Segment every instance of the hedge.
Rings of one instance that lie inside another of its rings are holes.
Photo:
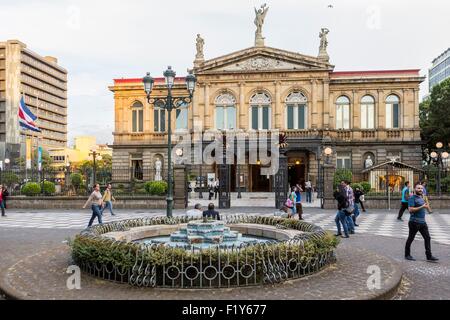
[[[21,192],[27,196],[33,196],[37,195],[41,193],[41,188],[40,184],[33,182],[28,182],[22,187]]]

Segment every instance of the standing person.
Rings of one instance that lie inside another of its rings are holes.
[[[309,179],[305,182],[306,198],[306,202],[308,203],[312,203],[312,184],[310,180]]]
[[[220,182],[218,178],[216,178],[214,185],[214,194],[215,200],[217,200],[217,196],[219,192]]]
[[[409,181],[406,181],[402,190],[401,206],[399,211],[397,220],[400,221],[402,221],[402,217],[404,213],[405,210],[408,209],[408,202],[410,195],[409,185]]]
[[[297,188],[296,187],[292,187],[291,190],[291,192],[289,196],[289,200],[292,202],[292,207],[291,209],[292,213],[290,217],[290,218],[294,218],[295,214],[297,213],[296,202],[297,197],[296,192]]]
[[[299,216],[299,220],[303,220],[302,215],[303,213],[301,199],[302,201],[301,192],[303,192],[302,188],[297,184],[295,192],[296,198],[295,204],[296,208],[296,211]]]
[[[110,184],[108,184],[103,196],[102,200],[103,200],[104,205],[101,211],[102,216],[104,211],[107,208],[109,208],[109,210],[112,216],[115,216],[113,209],[112,201],[116,201],[112,194],[111,188],[112,190],[112,185]]]
[[[0,206],[2,214],[2,217],[6,217],[5,210],[4,199],[3,188],[0,184]]]
[[[409,230],[409,236],[406,243],[405,250],[405,259],[413,261],[415,260],[410,253],[410,248],[413,241],[417,233],[420,232],[425,242],[425,248],[427,261],[434,262],[440,260],[433,256],[431,252],[431,239],[426,221],[425,222],[426,210],[428,209],[428,205],[423,198],[423,186],[419,183],[417,183],[414,189],[414,194],[409,198],[408,203],[408,208],[411,215],[410,220],[408,224]]]
[[[103,198],[100,191],[100,185],[95,183],[93,191],[83,207],[83,210],[89,204],[91,205],[92,211],[92,216],[89,222],[88,227],[91,227],[96,217],[98,218],[99,225],[100,224],[102,224],[102,215],[101,211],[103,203]]]
[[[350,185],[350,181],[343,181],[342,180],[341,185],[344,191],[344,196],[345,196],[347,200],[348,206],[345,211],[348,228],[350,234],[354,234],[355,232],[355,226],[354,224],[352,215],[354,214],[354,210],[355,202],[354,192]]]
[[[356,187],[355,190],[354,194],[355,198],[354,210],[353,221],[355,226],[359,226],[356,222],[357,217],[360,215],[359,206],[362,202],[361,198],[364,194],[362,190],[358,187]]]
[[[208,190],[209,196],[209,200],[212,200],[213,195],[214,197],[215,185],[215,181],[213,180],[208,183]]]
[[[9,192],[7,188],[7,186],[3,186],[2,192],[3,204],[5,209],[7,209],[7,205],[6,201],[9,196]]]
[[[215,220],[221,220],[219,213],[220,212],[214,211],[215,207],[213,203],[210,203],[208,206],[208,210],[203,212],[203,217],[206,218],[211,218]]]
[[[428,209],[427,209],[430,214],[433,212],[430,205],[429,198],[429,194],[427,190],[427,182],[425,181],[422,182],[423,190],[423,197],[427,205],[428,205]]]
[[[340,236],[344,238],[349,238],[349,233],[345,210],[348,206],[349,205],[346,197],[344,193],[344,190],[339,190],[339,187],[334,193],[335,198],[337,201],[337,208],[338,210],[335,218],[335,222],[337,227],[337,232],[336,236]],[[341,228],[341,223],[343,228],[345,236],[342,235]]]

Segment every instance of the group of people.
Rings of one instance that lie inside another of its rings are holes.
[[[200,217],[206,218],[210,218],[216,220],[221,220],[220,215],[218,211],[215,211],[215,205],[211,202],[208,206],[208,210],[203,211],[202,209],[203,209],[201,204],[196,204],[193,209],[186,212],[187,217],[202,218]]]
[[[359,206],[361,205],[364,213],[366,211],[363,205],[364,199],[364,192],[357,186],[354,191],[351,186],[349,181],[341,181],[340,185],[339,185],[334,193],[334,197],[337,201],[337,208],[338,210],[335,218],[335,222],[337,227],[337,232],[336,236],[340,236],[344,238],[349,238],[349,234],[355,234],[355,227],[359,226],[357,223],[357,219],[360,214]],[[344,236],[342,233],[342,228],[344,232]]]
[[[103,196],[101,193],[99,184],[95,184],[93,190],[93,191],[83,207],[83,209],[90,205],[92,210],[92,215],[88,225],[90,228],[97,217],[99,224],[102,224],[102,218],[104,210],[108,208],[112,216],[114,216],[113,207],[112,201],[116,201],[112,193],[112,185],[108,184],[105,190]]]
[[[410,218],[408,223],[409,233],[405,248],[405,259],[412,261],[416,260],[411,255],[411,245],[418,231],[424,239],[426,256],[427,260],[431,262],[437,262],[439,259],[433,256],[431,250],[431,238],[425,218],[426,216],[426,212],[432,213],[432,209],[431,209],[426,188],[426,183],[422,182],[416,183],[412,192],[411,191],[409,185],[409,181],[406,181],[403,189],[402,190],[402,196],[401,205],[397,219],[402,222],[402,217],[407,208],[410,214]]]
[[[6,217],[5,209],[7,208],[6,202],[7,198],[9,195],[9,193],[6,186],[4,186],[0,185],[0,205],[2,216],[2,217]]]

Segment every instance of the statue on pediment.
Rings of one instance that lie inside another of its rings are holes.
[[[269,9],[266,4],[263,4],[259,10],[258,11],[255,7],[255,12],[256,16],[254,22],[257,28],[256,32],[255,33],[255,46],[264,46],[264,39],[262,35],[262,29],[266,15]]]
[[[199,35],[201,34],[197,34],[196,45],[197,52],[196,55],[196,59],[204,59],[204,55],[203,51],[204,49],[204,39]]]
[[[326,28],[322,28],[320,33],[319,35],[320,39],[319,58],[325,61],[329,61],[329,56],[327,52],[328,43],[327,36],[330,31]]]

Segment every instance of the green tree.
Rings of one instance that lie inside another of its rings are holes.
[[[450,141],[450,79],[448,79],[433,87],[430,97],[420,104],[420,109],[419,114],[422,139],[425,143],[423,151],[423,157],[425,161],[430,162],[429,153],[435,148],[437,142],[441,142],[447,145]]]
[[[42,170],[46,171],[50,171],[52,168],[53,161],[48,152],[44,149],[43,148],[42,157]],[[32,162],[32,166],[33,170],[37,170],[38,168],[37,160],[38,158],[38,151],[34,149],[33,153]],[[26,164],[26,160],[24,155],[18,159],[17,160],[17,165],[22,168],[25,168]]]
[[[334,180],[333,187],[336,188],[341,182],[342,181],[347,181],[351,182],[352,180],[353,175],[351,170],[347,169],[336,169],[336,171],[334,175]]]

